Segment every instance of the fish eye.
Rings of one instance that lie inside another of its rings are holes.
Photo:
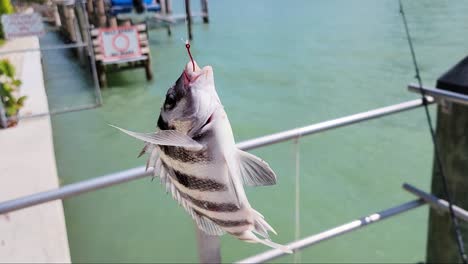
[[[164,105],[166,109],[166,110],[170,110],[175,107],[176,102],[175,97],[173,94],[168,94],[165,101],[165,105]]]

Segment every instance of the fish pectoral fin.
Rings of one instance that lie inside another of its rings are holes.
[[[247,152],[241,151],[243,150],[238,150],[240,171],[241,177],[244,184],[250,186],[257,186],[276,185],[276,175],[266,162],[255,156]]]
[[[188,136],[182,133],[175,130],[161,130],[157,132],[151,133],[143,133],[135,132],[120,128],[109,124],[111,126],[118,129],[123,132],[131,136],[146,142],[158,145],[173,146],[183,147],[192,149],[196,151],[202,149],[203,145],[199,144],[199,143]]]

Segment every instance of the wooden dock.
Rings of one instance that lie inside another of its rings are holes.
[[[132,6],[124,6],[128,12],[118,13],[113,12],[112,2],[110,3],[103,0],[89,0],[84,4],[72,1],[57,1],[57,17],[60,21],[55,24],[60,26],[60,31],[67,41],[73,43],[88,43],[88,47],[77,48],[77,53],[80,61],[86,62],[86,56],[90,56],[97,70],[97,78],[101,86],[107,86],[107,81],[106,72],[115,71],[119,71],[137,68],[144,68],[147,81],[153,80],[153,75],[151,65],[151,58],[150,45],[148,36],[149,22],[156,22],[156,26],[166,28],[169,36],[171,35],[171,27],[180,24],[186,24],[189,40],[193,39],[192,24],[194,18],[198,17],[202,18],[202,23],[209,23],[208,0],[201,0],[201,12],[191,12],[191,7],[190,0],[185,0],[185,13],[177,14],[173,14],[172,4],[172,0],[153,0],[154,6],[157,7],[156,11],[146,11],[141,14],[137,14]],[[108,59],[103,55],[105,47],[102,44],[100,32],[113,29],[118,30],[124,27],[133,27],[134,25],[138,30],[139,53],[135,57],[118,60],[114,59]],[[135,21],[134,17],[143,18],[144,23]]]

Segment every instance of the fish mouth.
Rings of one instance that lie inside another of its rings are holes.
[[[195,83],[199,78],[207,73],[207,67],[201,68],[200,68],[196,62],[197,61],[189,61],[186,65],[184,69],[183,74],[184,85],[189,85]]]
[[[198,74],[188,73],[187,72],[185,69],[183,73],[184,79],[184,85],[187,86],[193,83],[204,73],[202,72]]]

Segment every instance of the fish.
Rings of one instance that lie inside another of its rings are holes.
[[[265,186],[277,184],[277,177],[266,161],[236,147],[232,129],[227,115],[215,88],[213,68],[209,66],[200,68],[195,61],[189,61],[174,85],[168,89],[157,123],[157,131],[148,133],[133,132],[119,127],[114,127],[129,135],[145,142],[145,146],[139,155],[148,154],[146,169],[153,168],[153,176],[159,178],[162,185],[193,219],[199,228],[209,235],[218,236],[227,233],[241,240],[251,243],[260,243],[273,248],[277,248],[288,253],[293,253],[288,247],[274,242],[269,238],[269,232],[277,234],[260,213],[253,209],[248,200],[243,186]]]

